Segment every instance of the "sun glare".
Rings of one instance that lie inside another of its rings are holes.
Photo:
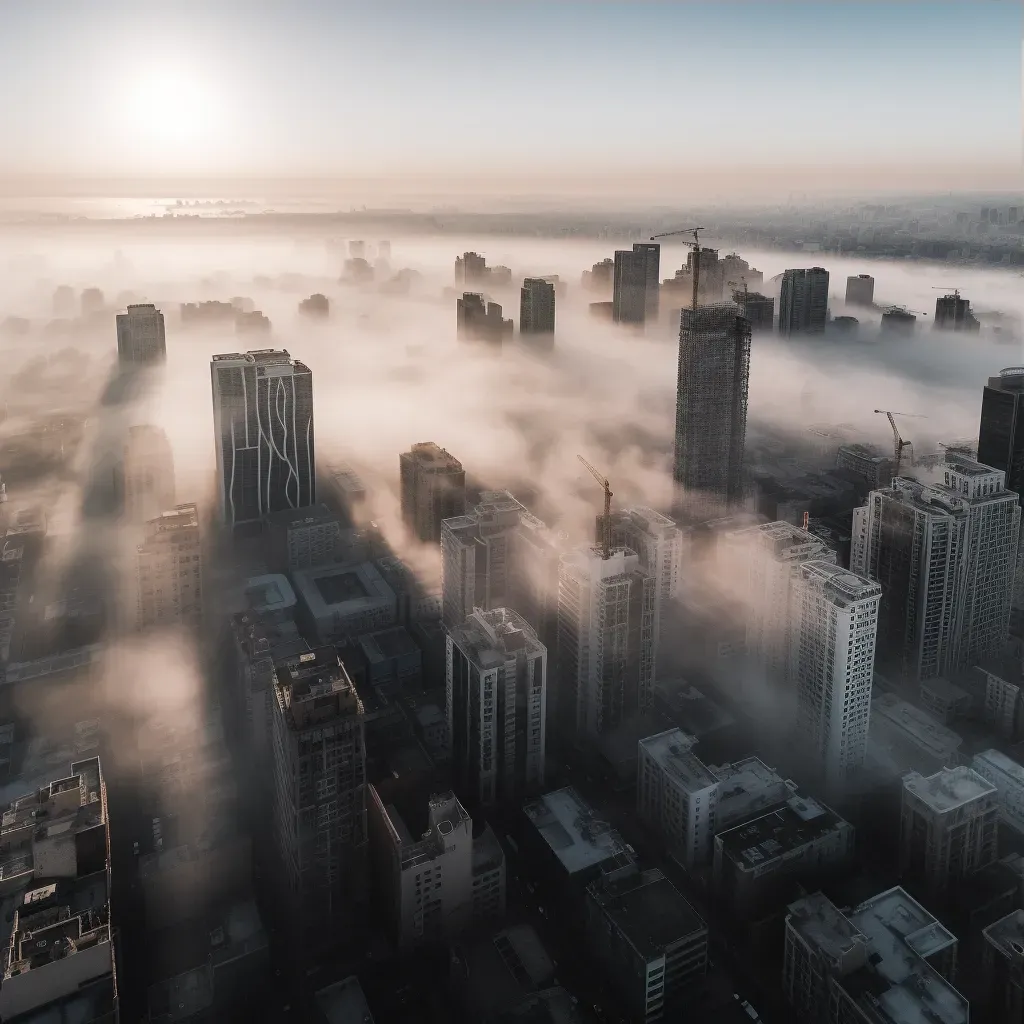
[[[129,94],[129,107],[133,128],[156,143],[180,145],[199,141],[210,127],[213,97],[207,84],[189,72],[166,69],[149,73],[134,81]]]

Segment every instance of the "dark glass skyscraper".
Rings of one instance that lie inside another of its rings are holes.
[[[823,268],[817,267],[806,269],[787,269],[783,276],[780,294],[778,327],[780,335],[787,336],[798,334],[820,334],[824,332],[827,319],[829,280],[829,272]]]
[[[620,323],[642,324],[646,321],[656,319],[659,301],[660,245],[656,243],[634,243],[632,250],[620,250],[615,252],[613,287],[613,319]]]
[[[315,465],[313,415],[312,376],[310,369],[283,350],[268,349],[213,356],[211,369],[221,520],[230,527],[260,520],[265,513],[309,506],[315,502]]]
[[[135,304],[127,306],[127,311],[116,316],[118,359],[121,366],[162,363],[166,359],[165,327],[163,314],[152,304]]]
[[[1003,471],[1006,475],[1006,487],[1020,495],[1024,505],[1024,367],[1010,367],[1002,370],[998,376],[990,377],[983,393],[978,452],[978,462]]]

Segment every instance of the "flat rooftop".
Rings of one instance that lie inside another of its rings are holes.
[[[293,573],[296,590],[316,618],[328,615],[332,611],[347,615],[353,615],[383,605],[395,606],[395,595],[373,563],[368,561],[300,570]]]
[[[980,761],[982,768],[1004,775],[1017,784],[1024,786],[1024,767],[1001,752],[995,749],[988,749],[976,755],[972,762],[972,767],[976,767]]]
[[[295,594],[286,576],[279,574],[269,574],[247,579],[245,593],[247,604],[255,613],[279,612],[295,606],[296,602]]]
[[[951,751],[957,750],[963,741],[960,735],[945,726],[926,711],[890,693],[878,692],[871,701],[872,726],[883,724],[895,732],[904,736],[936,758],[943,758]]]
[[[604,885],[593,885],[589,891],[591,897],[615,923],[641,957],[649,959],[662,955],[666,948],[683,939],[706,931],[706,924],[674,886],[657,868]]]
[[[1005,957],[1012,959],[1024,958],[1024,910],[1017,909],[982,930],[986,940]]]
[[[786,802],[785,806],[751,821],[719,833],[716,839],[722,842],[723,853],[744,870],[753,870],[764,863],[815,841],[844,826],[850,827],[845,821],[832,811],[811,798],[794,795]]]
[[[945,768],[925,778],[915,771],[903,777],[904,790],[922,800],[929,808],[938,813],[946,813],[967,803],[985,797],[996,797],[997,788],[969,767],[959,766],[954,768]]]
[[[720,827],[725,827],[751,814],[765,810],[790,798],[792,791],[783,778],[755,756],[736,762],[708,768],[720,780],[716,806],[716,819]]]
[[[354,974],[342,980],[317,991],[314,996],[315,1002],[328,1024],[373,1024],[373,1017],[358,979]]]
[[[593,810],[571,786],[547,794],[526,804],[523,811],[570,875],[594,868],[617,857],[626,856],[625,845],[618,833]]]
[[[297,509],[288,509],[269,513],[264,516],[264,520],[269,525],[286,528],[295,528],[338,523],[338,518],[325,503],[318,503],[313,505]]]
[[[419,648],[406,629],[401,626],[395,626],[366,635],[360,638],[360,644],[364,653],[372,663],[386,659],[402,657],[419,653]]]
[[[850,922],[868,938],[874,951],[881,957],[888,976],[894,980],[904,980],[910,973],[906,966],[905,947],[925,959],[957,944],[957,938],[901,887],[897,886],[875,896],[856,907],[849,915]]]
[[[718,782],[717,778],[700,760],[692,750],[696,743],[696,738],[685,733],[677,727],[646,738],[639,741],[640,748],[668,775],[684,788],[686,792],[692,794],[713,787]]]

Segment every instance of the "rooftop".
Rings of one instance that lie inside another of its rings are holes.
[[[570,875],[598,867],[616,858],[627,858],[627,853],[622,839],[580,796],[571,786],[547,794],[526,804],[523,811]]]
[[[904,735],[936,758],[943,758],[960,747],[962,740],[958,734],[945,726],[926,711],[888,692],[876,692],[871,701],[872,727],[882,723]]]
[[[975,800],[987,797],[996,797],[997,788],[969,767],[960,766],[952,768],[945,768],[925,778],[915,771],[903,777],[903,791],[917,797],[936,813],[946,813]]]
[[[328,1024],[373,1024],[373,1018],[359,981],[355,974],[315,992],[314,998],[318,1007]]]
[[[1009,777],[1015,784],[1024,785],[1024,767],[1001,752],[995,749],[988,749],[976,755],[971,763],[973,768],[981,762],[982,771],[986,769]]]
[[[990,944],[1004,956],[1011,959],[1019,959],[1024,958],[1024,910],[1017,909],[985,928],[983,932],[986,941]]]
[[[904,947],[908,948],[922,958],[928,958],[957,944],[957,938],[901,887],[894,887],[862,903],[850,913],[849,918],[853,925],[868,938],[874,951],[883,959],[881,965],[892,980],[902,982],[910,974]]]
[[[297,528],[305,526],[322,525],[339,522],[337,517],[325,503],[320,503],[297,509],[288,509],[266,514],[264,518],[268,525],[285,528]]]
[[[690,794],[696,793],[716,786],[717,778],[700,760],[693,751],[697,739],[676,728],[639,740],[639,746],[665,772],[675,780]]]
[[[753,870],[765,863],[804,846],[840,829],[851,827],[835,813],[811,797],[790,796],[785,806],[749,822],[719,833],[716,840],[722,843],[723,853],[744,870]]]
[[[432,471],[462,472],[462,464],[446,450],[442,448],[434,442],[421,442],[413,444],[409,452],[403,453],[403,457],[415,461],[420,468]]]
[[[248,606],[258,614],[283,611],[297,604],[295,594],[286,576],[279,574],[269,574],[250,578],[246,582],[245,595]]]
[[[829,562],[815,560],[804,563],[800,568],[804,581],[814,580],[820,584],[825,594],[841,606],[845,606],[846,602],[867,600],[881,597],[881,588],[878,583]],[[822,543],[815,538],[816,543]]]
[[[503,664],[510,657],[514,657],[521,651],[532,655],[545,650],[531,626],[516,612],[506,607],[486,611],[477,608],[463,624],[450,631],[453,641],[467,656],[482,669],[491,669]]]
[[[296,590],[316,618],[330,614],[353,615],[384,604],[395,605],[395,595],[373,563],[369,561],[299,570],[293,573]]]
[[[595,882],[588,889],[589,895],[604,911],[641,957],[649,959],[662,955],[667,948],[683,939],[706,931],[705,923],[669,880],[656,868],[612,882],[605,883]]]
[[[400,626],[395,626],[368,634],[360,638],[360,645],[364,653],[371,662],[375,662],[386,659],[396,658],[419,653],[419,648],[406,629]]]
[[[747,539],[751,540],[777,558],[792,558],[814,551],[825,552],[825,546],[818,537],[790,523],[782,521],[776,521],[758,525],[737,531],[732,537],[740,541]]]
[[[790,798],[792,794],[791,788],[781,776],[756,757],[750,757],[737,762],[715,766],[709,766],[709,770],[719,779],[719,786],[716,807],[716,819],[721,829],[754,813],[765,810]]]

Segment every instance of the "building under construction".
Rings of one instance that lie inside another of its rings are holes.
[[[711,518],[742,497],[743,485],[742,469],[746,429],[751,327],[735,303],[721,303],[681,310],[673,477],[675,488],[674,505],[677,516],[693,522]]]

